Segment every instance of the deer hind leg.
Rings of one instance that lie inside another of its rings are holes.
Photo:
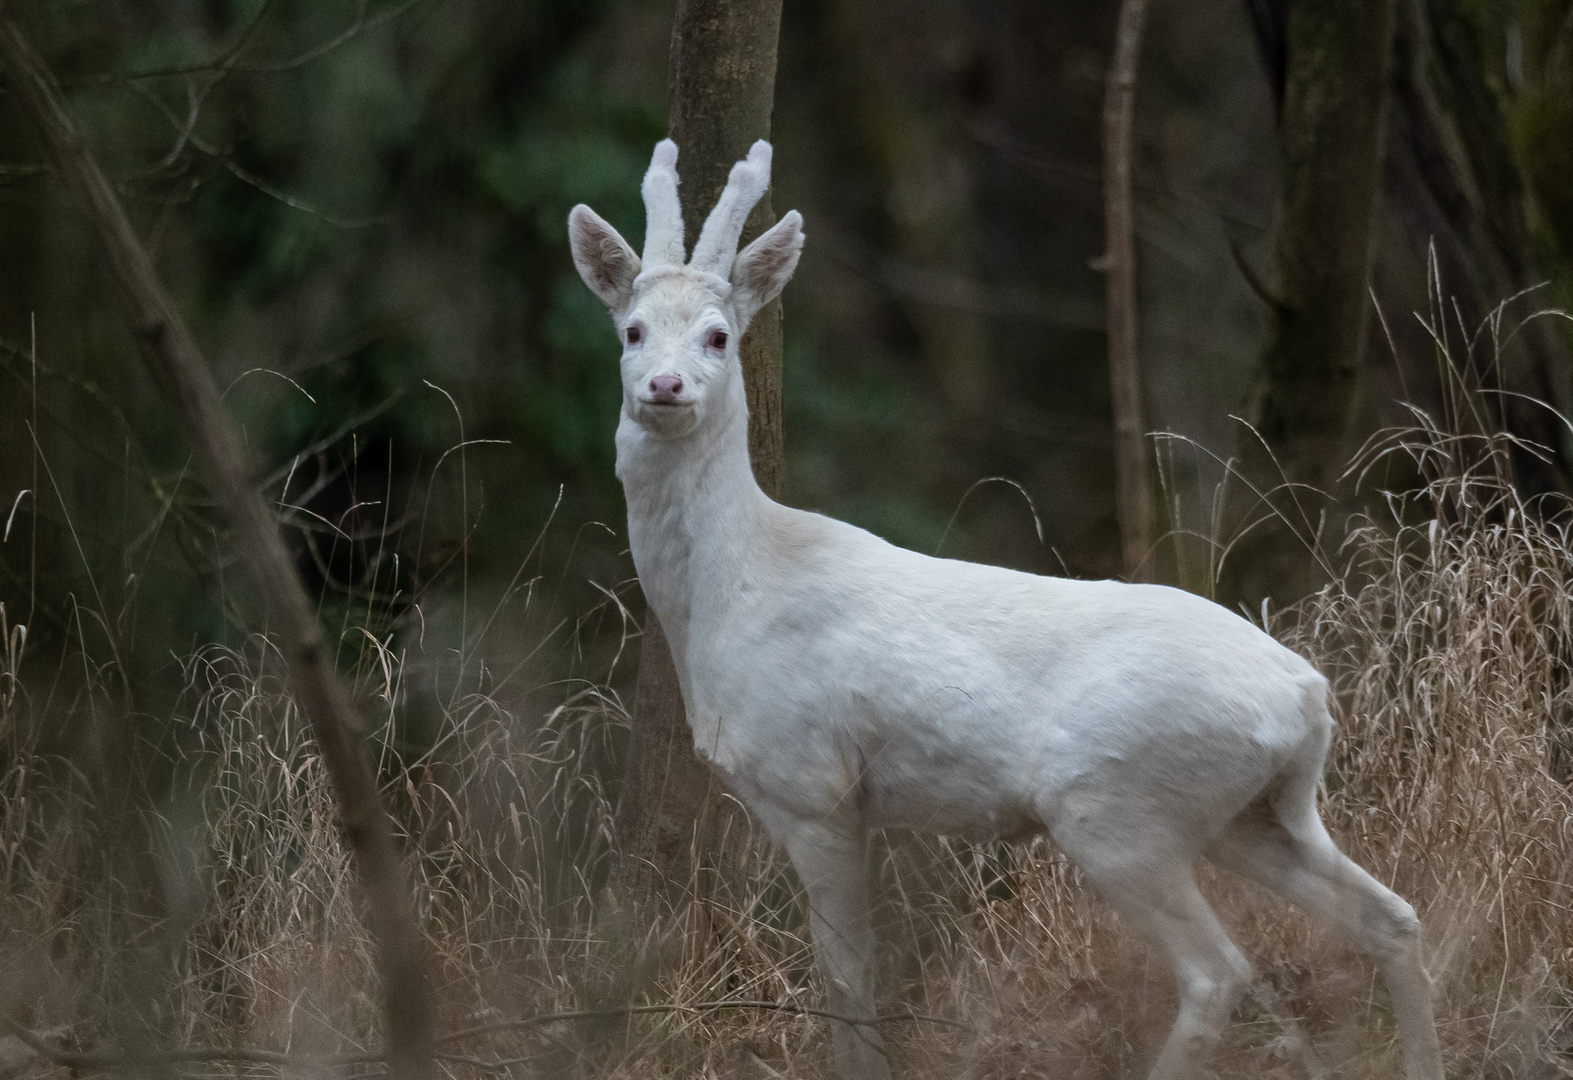
[[[1179,1013],[1149,1075],[1149,1080],[1189,1080],[1198,1075],[1220,1041],[1232,1009],[1249,985],[1251,969],[1248,961],[1231,940],[1196,885],[1193,864],[1183,840],[1149,831],[1140,838],[1100,836],[1081,838],[1074,829],[1055,830],[1056,842],[1074,859],[1120,916],[1164,952],[1174,973],[1179,994]]]
[[[781,837],[793,866],[808,895],[811,935],[817,962],[826,983],[828,1011],[843,1016],[872,1020],[875,1016],[873,955],[875,942],[872,928],[867,873],[867,832],[860,826],[837,827],[804,822]],[[881,1037],[872,1025],[830,1021],[834,1071],[845,1080],[889,1080],[890,1072]]]
[[[1434,1021],[1431,982],[1422,965],[1420,924],[1412,907],[1341,852],[1328,834],[1315,806],[1315,777],[1308,772],[1305,776],[1292,776],[1271,787],[1232,821],[1205,851],[1206,856],[1216,864],[1270,888],[1314,916],[1342,929],[1373,959],[1389,990],[1409,1080],[1444,1080],[1441,1054]]]

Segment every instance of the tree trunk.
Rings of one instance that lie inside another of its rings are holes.
[[[1103,120],[1106,247],[1102,264],[1107,276],[1108,349],[1116,465],[1116,497],[1125,572],[1134,581],[1141,576],[1152,545],[1153,503],[1145,435],[1139,362],[1132,186],[1132,136],[1135,92],[1146,0],[1122,0],[1107,83]]]
[[[669,135],[679,146],[680,195],[688,248],[692,247],[709,212],[724,189],[732,165],[746,155],[753,142],[770,136],[782,0],[680,0],[675,15],[670,57]],[[761,488],[774,499],[780,495],[783,461],[781,304],[777,298],[757,314],[740,346],[750,413],[749,444],[752,467]],[[739,246],[747,244],[775,222],[769,190],[749,215]]]
[[[1282,187],[1276,249],[1278,292],[1273,329],[1263,362],[1256,420],[1289,480],[1324,487],[1338,476],[1348,450],[1349,426],[1370,313],[1368,294],[1372,260],[1372,235],[1382,168],[1383,123],[1396,5],[1395,0],[1291,0],[1288,16],[1284,97],[1279,134]]]
[[[1409,7],[1400,20],[1396,38],[1387,171],[1388,236],[1396,236],[1377,265],[1382,299],[1393,311],[1429,310],[1433,262],[1451,330],[1460,318],[1472,329],[1502,301],[1545,281],[1552,283],[1511,306],[1508,326],[1533,309],[1566,308],[1573,293],[1573,202],[1564,179],[1573,160],[1573,14],[1566,0],[1536,0],[1525,5],[1522,55],[1503,49],[1494,24],[1481,24],[1466,0],[1429,0]],[[1573,438],[1559,416],[1534,402],[1547,402],[1563,415],[1573,414],[1573,383],[1567,323],[1539,318],[1513,334],[1500,357],[1485,343],[1471,350],[1451,332],[1452,352],[1466,383],[1483,388],[1481,416],[1559,454],[1551,457],[1525,449],[1513,454],[1515,483],[1526,496],[1573,487]],[[1437,384],[1433,344],[1414,320],[1391,320],[1399,351],[1394,374],[1406,398],[1426,408],[1444,424],[1473,426],[1475,416],[1457,417],[1446,386]]]
[[[1251,282],[1272,307],[1268,341],[1245,409],[1271,456],[1264,455],[1255,435],[1246,432],[1238,452],[1249,484],[1231,485],[1230,528],[1250,530],[1243,537],[1224,535],[1230,549],[1217,597],[1226,604],[1243,603],[1253,610],[1266,596],[1283,605],[1298,600],[1326,579],[1319,542],[1322,501],[1307,489],[1330,492],[1354,447],[1352,437],[1370,323],[1374,243],[1385,150],[1385,119],[1397,0],[1248,0],[1272,76],[1276,35],[1282,30],[1283,81],[1278,131],[1281,185],[1276,238],[1276,286]],[[1254,491],[1273,491],[1270,510]]]
[[[0,17],[0,58],[21,108],[38,127],[55,170],[102,243],[142,358],[173,405],[208,485],[231,524],[234,542],[264,601],[273,634],[287,662],[294,699],[309,722],[333,784],[340,818],[367,903],[368,921],[377,945],[385,1002],[389,1072],[393,1080],[424,1080],[432,1074],[431,1014],[424,972],[424,942],[414,914],[411,892],[362,740],[362,727],[335,675],[316,615],[295,573],[278,528],[254,483],[251,462],[223,406],[211,373],[107,180],[84,144],[59,96],[53,77],[14,22]]]
[[[669,133],[679,147],[680,198],[690,249],[725,183],[730,170],[756,140],[769,137],[782,0],[679,0],[674,20],[670,59]],[[636,898],[652,889],[669,897],[688,887],[698,869],[716,849],[727,820],[716,775],[695,755],[674,666],[664,634],[652,612],[647,614],[633,714],[633,734],[616,824],[621,856],[618,872],[620,890]],[[758,312],[740,346],[750,415],[749,444],[753,472],[764,491],[775,498],[780,495],[783,461],[781,365],[781,311],[779,298]],[[741,242],[745,244],[775,221],[768,191],[749,217]]]

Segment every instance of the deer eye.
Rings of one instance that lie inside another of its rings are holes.
[[[627,344],[632,345],[640,343],[642,339],[642,329],[636,325],[631,325],[625,329],[625,336]]]
[[[728,343],[728,333],[723,330],[717,329],[711,331],[708,336],[706,344],[708,348],[718,351],[724,351]]]

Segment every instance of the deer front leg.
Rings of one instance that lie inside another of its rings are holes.
[[[867,874],[867,830],[858,824],[833,825],[804,821],[782,838],[793,866],[808,894],[813,947],[827,988],[827,1011],[846,1017],[872,1020],[875,1016],[873,976],[874,935],[872,929]],[[845,1080],[889,1080],[890,1071],[881,1038],[873,1025],[830,1020],[834,1071]]]

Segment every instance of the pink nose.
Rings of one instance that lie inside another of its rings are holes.
[[[674,404],[679,403],[679,396],[683,388],[683,384],[680,377],[672,375],[657,375],[650,380],[649,387],[652,399],[655,403]]]

